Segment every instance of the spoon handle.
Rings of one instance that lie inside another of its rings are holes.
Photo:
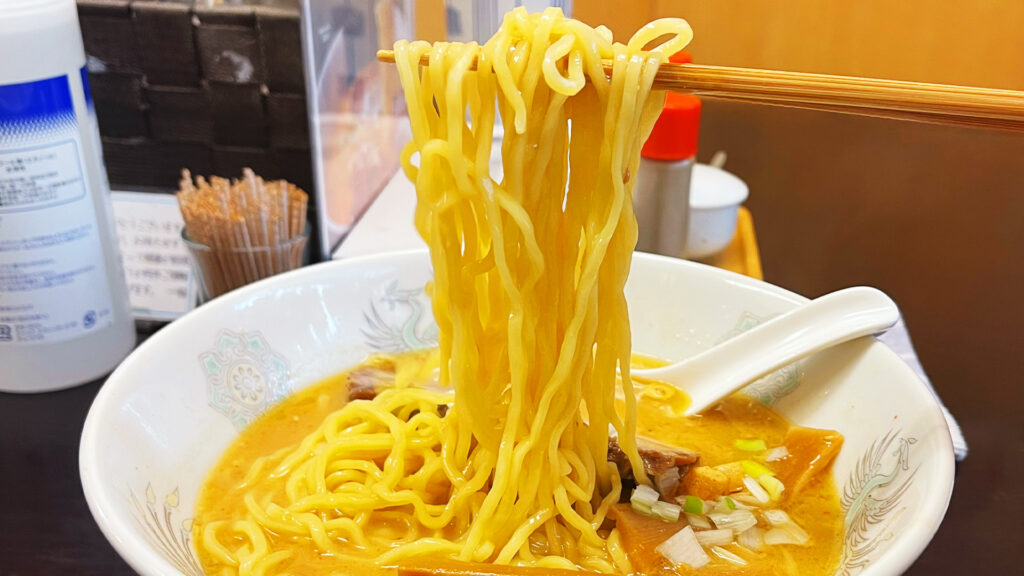
[[[632,371],[635,376],[670,383],[684,389],[693,400],[685,414],[694,415],[760,377],[809,355],[855,338],[883,332],[899,320],[899,310],[893,301],[881,291],[868,287],[853,287],[828,294],[761,324],[739,335],[681,362],[654,369]]]

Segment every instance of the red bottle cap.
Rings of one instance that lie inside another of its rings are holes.
[[[682,160],[696,155],[698,142],[701,101],[695,96],[670,92],[666,94],[663,110],[642,150],[642,157],[652,159],[670,161]],[[693,59],[690,53],[684,50],[671,55],[669,61],[676,64],[692,63]]]
[[[693,63],[693,57],[687,50],[681,50],[674,54],[669,57],[669,62],[679,64],[684,64]]]
[[[697,151],[701,106],[700,98],[690,95],[667,92],[663,110],[641,152],[644,158],[669,161],[676,161],[694,157]]]

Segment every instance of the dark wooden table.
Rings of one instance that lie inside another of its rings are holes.
[[[96,575],[113,576],[134,574],[105,539],[90,515],[79,480],[78,451],[81,429],[91,403],[103,380],[64,391],[33,395],[0,394],[0,576],[66,575]],[[1024,526],[1024,423],[1018,418],[999,417],[1003,410],[993,409],[991,418],[962,421],[972,450],[970,457],[960,466],[955,494],[946,520],[934,542],[908,574],[1020,574]]]

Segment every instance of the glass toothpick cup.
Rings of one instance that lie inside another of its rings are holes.
[[[301,267],[305,260],[305,253],[311,227],[307,224],[302,233],[282,242],[270,245],[258,246],[238,245],[225,242],[221,246],[202,244],[191,239],[186,226],[182,231],[182,239],[188,249],[193,270],[199,281],[200,289],[200,302],[208,301],[234,289],[271,276]]]

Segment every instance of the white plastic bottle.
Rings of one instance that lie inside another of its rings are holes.
[[[642,150],[634,197],[634,201],[639,228],[637,250],[681,258],[685,254],[690,208],[690,182],[696,158],[701,103],[699,99],[690,95],[667,93],[663,110]]]
[[[135,331],[111,216],[109,193],[85,73],[85,58],[74,0],[0,0],[0,391],[38,392],[69,387],[96,379],[114,368],[134,346]]]

